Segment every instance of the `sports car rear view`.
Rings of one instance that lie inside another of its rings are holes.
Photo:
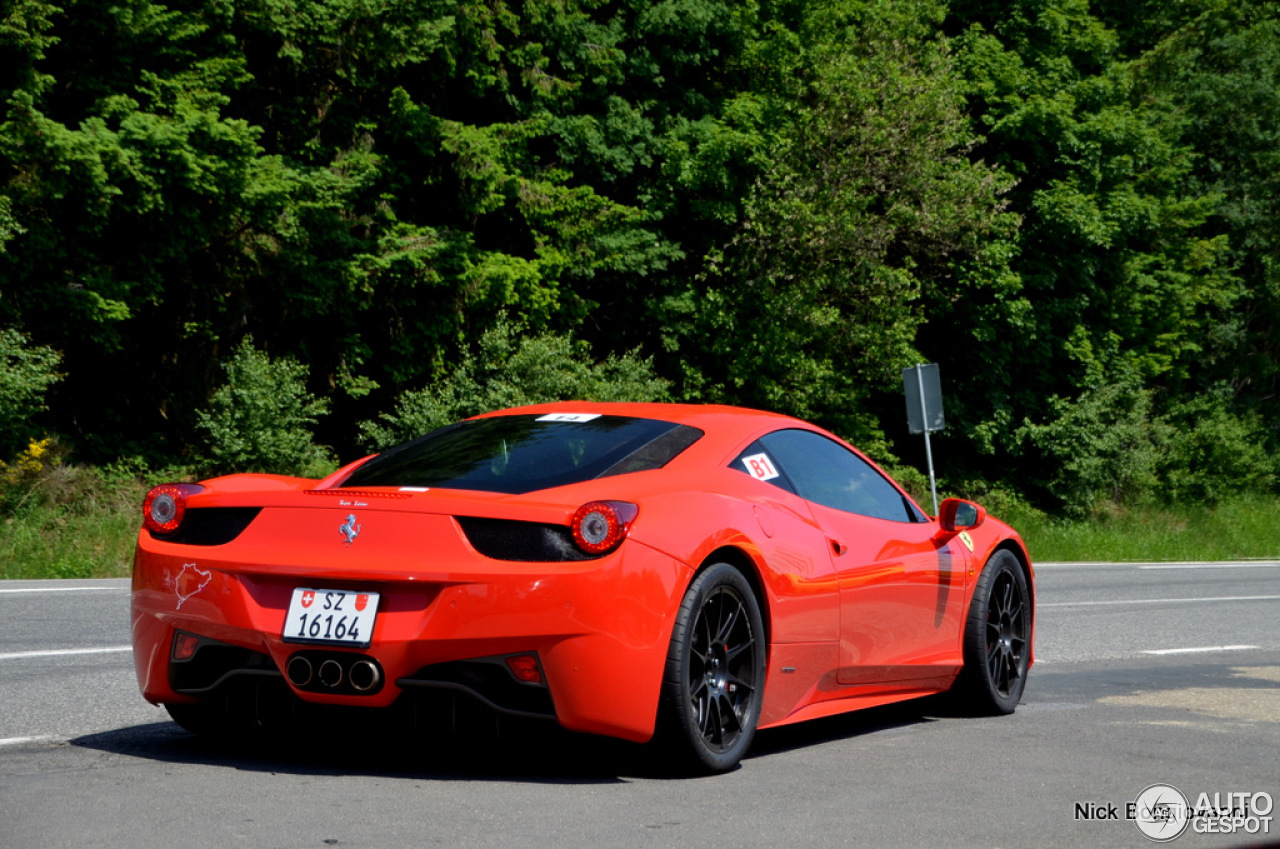
[[[135,663],[142,694],[192,732],[222,734],[286,719],[309,704],[389,709],[422,698],[466,700],[502,714],[545,719],[572,730],[644,742],[656,734],[695,769],[725,771],[744,757],[756,730],[948,690],[976,713],[1012,713],[1021,696],[1032,660],[1034,579],[1030,560],[1018,534],[971,502],[948,499],[931,519],[897,483],[849,445],[815,426],[781,415],[721,406],[559,403],[493,412],[449,426],[345,467],[322,481],[250,474],[157,486],[146,497],[133,569],[132,622]]]

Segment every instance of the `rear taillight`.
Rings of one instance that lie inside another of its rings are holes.
[[[186,503],[188,496],[203,491],[204,487],[197,484],[164,484],[155,487],[148,492],[143,504],[144,520],[144,527],[153,534],[166,535],[174,533],[182,524],[186,511]]]
[[[637,506],[626,502],[610,501],[596,501],[585,504],[576,511],[571,521],[570,528],[576,545],[587,554],[598,555],[606,553],[617,547],[627,535],[638,512]]]

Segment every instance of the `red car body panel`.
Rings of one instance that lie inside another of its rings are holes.
[[[334,489],[362,460],[321,481],[244,474],[206,481],[188,506],[262,508],[234,541],[200,546],[165,541],[144,529],[138,537],[132,583],[132,626],[137,675],[143,695],[153,703],[191,703],[198,697],[173,690],[170,666],[175,633],[180,631],[266,655],[282,671],[299,646],[281,636],[294,587],[373,591],[381,594],[372,644],[357,652],[377,658],[387,684],[369,696],[292,690],[303,701],[370,707],[387,707],[402,694],[397,680],[431,664],[524,653],[536,653],[561,726],[643,742],[654,732],[667,653],[681,599],[700,566],[725,559],[741,567],[757,589],[769,642],[760,728],[769,727],[946,690],[962,669],[964,624],[978,573],[998,547],[1015,552],[1035,593],[1030,559],[1018,535],[993,517],[964,534],[944,531],[936,520],[914,523],[867,518],[819,506],[729,466],[760,435],[783,428],[829,433],[789,417],[725,407],[565,402],[485,415],[581,412],[648,418],[694,426],[706,434],[660,469],[616,475],[519,495],[458,490]],[[631,502],[640,508],[625,542],[602,558],[569,562],[516,562],[486,558],[472,546],[455,517],[482,517],[566,525],[579,505],[599,499]],[[339,528],[350,515],[359,516],[360,536],[348,544]]]

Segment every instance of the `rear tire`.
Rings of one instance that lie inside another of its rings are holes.
[[[185,730],[197,736],[215,738],[229,735],[231,723],[223,710],[204,702],[197,703],[165,703],[164,707],[174,721]]]
[[[198,701],[165,703],[164,707],[176,723],[193,734],[213,739],[261,739],[264,734],[279,735],[296,727],[299,720],[297,713],[298,703],[281,678],[254,678],[229,682]]]
[[[1030,656],[1030,639],[1033,614],[1028,586],[1020,563],[1010,551],[1000,550],[990,558],[979,577],[970,606],[964,641],[964,668],[952,691],[963,709],[977,715],[1000,715],[1013,713],[1025,688]]]
[[[727,563],[716,563],[700,573],[689,587],[679,609],[668,654],[663,687],[663,712],[669,744],[683,762],[703,772],[721,772],[731,769],[742,759],[752,742],[760,714],[765,674],[766,647],[762,616],[752,588],[741,572]]]

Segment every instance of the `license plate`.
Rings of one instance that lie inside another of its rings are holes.
[[[282,634],[283,639],[287,642],[319,643],[368,647],[371,641],[379,598],[379,593],[324,589],[294,588]]]

